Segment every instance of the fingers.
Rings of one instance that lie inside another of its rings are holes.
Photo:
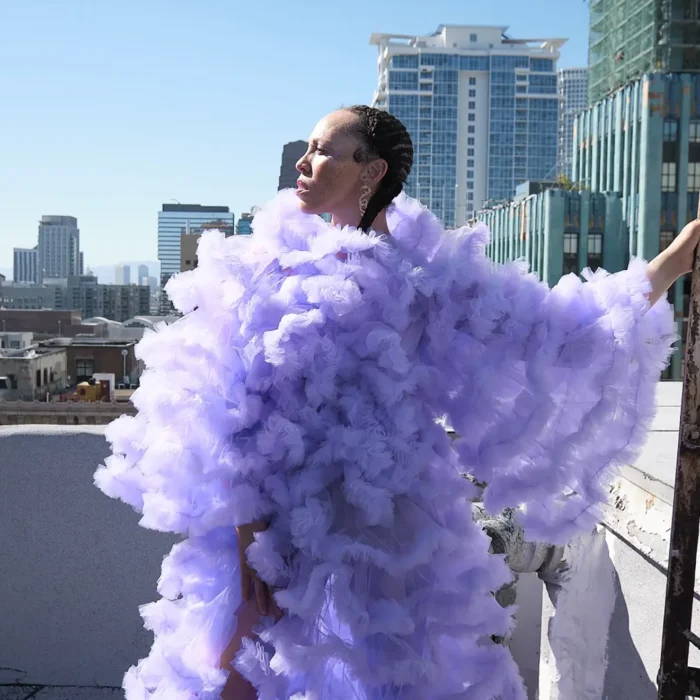
[[[264,615],[268,614],[269,593],[266,584],[255,576],[253,579],[256,599],[260,613]]]

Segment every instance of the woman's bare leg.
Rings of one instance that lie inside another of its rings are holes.
[[[235,634],[222,656],[221,663],[222,668],[230,668],[231,672],[222,692],[221,700],[257,700],[257,693],[254,687],[232,666],[232,662],[241,647],[243,638],[254,638],[253,629],[259,625],[261,616],[258,607],[257,602],[254,597],[252,600],[244,601],[237,613],[237,624]]]

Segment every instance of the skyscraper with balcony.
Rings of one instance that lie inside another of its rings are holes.
[[[631,81],[641,78],[645,72],[670,72],[700,73],[700,4],[695,0],[590,0],[589,64],[590,73],[589,100],[591,105],[604,98]]]
[[[70,216],[42,216],[39,226],[38,239],[38,281],[42,282],[48,279],[65,279],[71,276],[79,275],[81,267],[80,236],[77,219]]]
[[[464,224],[486,200],[502,200],[514,196],[516,185],[527,180],[545,180],[556,175],[559,107],[556,66],[564,39],[511,39],[505,26],[463,26],[441,25],[435,33],[427,36],[373,34],[369,42],[378,47],[378,86],[372,103],[375,107],[388,110],[403,122],[411,135],[415,151],[414,166],[406,188],[407,193],[418,198],[438,215],[448,227]]]
[[[31,249],[23,248],[14,248],[13,253],[13,281],[16,283],[29,284],[35,284],[38,282],[37,247]]]
[[[588,68],[569,68],[558,71],[558,82],[560,102],[559,139],[558,174],[562,174],[571,180],[572,176],[573,132],[575,116],[588,107]]]
[[[288,143],[283,147],[282,159],[278,187],[278,191],[284,189],[291,188],[295,188],[299,174],[296,168],[296,164],[306,151],[308,147],[307,141],[300,140]]]

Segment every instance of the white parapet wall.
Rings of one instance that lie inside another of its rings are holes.
[[[680,412],[681,383],[661,383],[658,393],[659,408],[652,432],[636,465],[624,467],[611,487],[605,522],[594,533],[571,544],[564,554],[571,570],[551,585],[545,595],[539,700],[656,700],[666,585],[667,566]],[[696,581],[695,618],[700,622],[700,587]],[[700,665],[700,657],[691,649],[691,663]]]

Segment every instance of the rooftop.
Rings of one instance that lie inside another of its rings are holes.
[[[118,687],[126,669],[148,653],[152,636],[143,629],[137,606],[155,599],[162,558],[178,538],[138,527],[138,516],[123,503],[107,498],[92,485],[93,471],[109,454],[102,426],[23,425],[0,427],[0,465],[3,487],[0,491],[0,558],[3,562],[3,593],[0,603],[3,634],[14,643],[0,646],[0,700],[115,700],[124,696]],[[613,557],[608,556],[605,543],[578,556],[575,549],[567,553],[575,577],[583,566],[584,585],[575,592],[582,600],[561,595],[552,626],[535,608],[542,599],[541,583],[529,600],[518,588],[524,613],[519,629],[527,622],[534,627],[524,642],[531,652],[540,643],[539,618],[545,634],[564,619],[569,634],[560,642],[550,635],[551,647],[543,646],[539,668],[541,689],[553,668],[547,667],[553,654],[559,658],[557,689],[580,659],[587,673],[574,673],[576,684],[587,684],[592,676],[608,694],[593,694],[581,687],[581,694],[539,695],[544,700],[559,697],[652,698],[658,665],[665,570],[663,534],[669,525],[666,516],[673,494],[682,384],[668,382],[658,385],[658,410],[647,445],[637,463],[623,468],[621,477],[629,486],[612,494],[620,528],[606,520]],[[609,608],[609,622],[599,622],[608,601],[601,599],[600,580],[615,573],[615,609]],[[586,645],[601,645],[607,666],[596,666],[586,655]],[[594,618],[594,637],[585,637],[585,623]],[[523,651],[512,642],[514,657],[521,663]],[[638,484],[639,508],[633,501]],[[526,587],[538,582],[531,574]]]

